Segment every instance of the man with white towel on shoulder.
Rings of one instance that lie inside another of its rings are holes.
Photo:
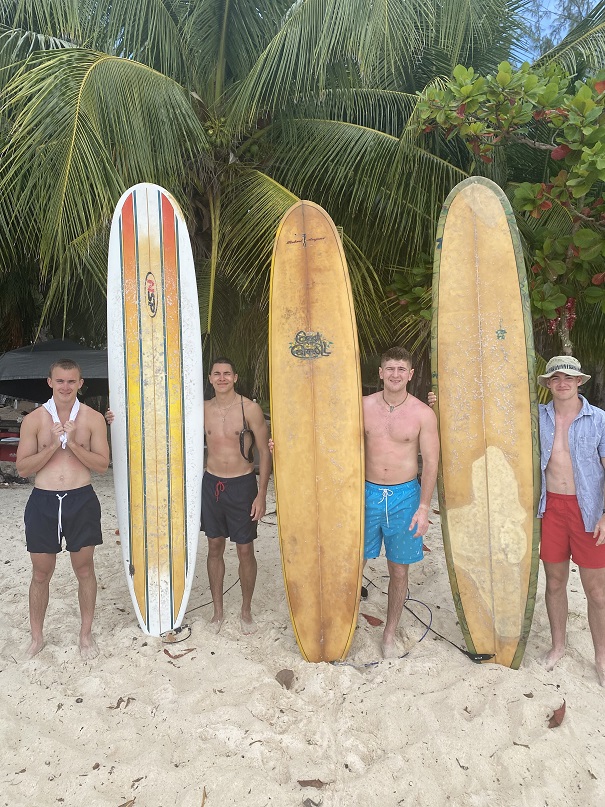
[[[81,618],[79,645],[81,657],[88,660],[98,656],[98,649],[91,632],[96,600],[97,586],[94,567],[94,547],[102,543],[99,501],[91,485],[90,472],[105,473],[109,463],[109,450],[105,420],[100,413],[79,402],[77,395],[83,383],[80,366],[72,359],[63,359],[51,365],[47,382],[53,393],[48,402],[25,417],[22,424],[16,462],[18,473],[23,477],[35,475],[35,484],[25,509],[24,517],[27,549],[30,553],[33,571],[29,592],[31,643],[26,652],[27,659],[34,656],[44,647],[43,626],[49,598],[49,584],[55,568],[57,554],[62,551],[62,541],[70,553],[72,566],[78,581],[78,594]]]

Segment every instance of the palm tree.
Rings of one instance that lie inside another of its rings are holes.
[[[252,369],[245,383],[257,388],[266,374],[265,349],[268,273],[273,239],[279,218],[292,203],[303,196],[323,204],[341,227],[352,276],[362,346],[367,352],[390,341],[400,332],[401,311],[385,308],[383,290],[395,271],[412,267],[420,251],[430,252],[439,206],[450,188],[467,174],[454,145],[418,139],[414,119],[416,92],[464,62],[485,72],[515,51],[523,0],[420,0],[416,3],[373,0],[115,0],[110,4],[88,0],[5,0],[0,3],[0,141],[3,170],[0,180],[0,274],[17,272],[23,256],[39,265],[38,287],[45,297],[43,318],[59,313],[67,325],[78,310],[99,313],[104,292],[108,227],[116,200],[127,187],[139,181],[154,181],[171,190],[185,210],[194,247],[202,320],[213,349],[227,350]]]

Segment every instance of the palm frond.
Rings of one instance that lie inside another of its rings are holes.
[[[1,181],[0,223],[6,230],[21,229],[26,239],[38,243],[43,267],[58,264],[69,248],[82,234],[96,229],[97,222],[109,220],[118,197],[125,187],[139,181],[155,181],[169,189],[182,183],[190,163],[202,164],[207,144],[206,135],[191,106],[190,98],[178,84],[146,66],[134,61],[77,49],[71,49],[34,57],[31,69],[19,74],[5,90],[3,110],[12,122],[7,145],[2,156],[3,174]]]
[[[282,122],[283,130],[278,132],[277,157],[271,172],[278,180],[301,196],[312,199],[328,209],[338,213],[340,222],[374,264],[382,262],[405,264],[402,253],[407,254],[423,247],[428,248],[436,226],[435,219],[443,200],[454,185],[467,176],[464,172],[409,141],[403,143],[397,138],[374,129],[336,121],[306,119]]]
[[[359,80],[365,85],[396,89],[392,84],[394,76],[399,76],[412,69],[434,15],[433,1],[421,0],[415,3],[394,3],[384,0],[368,3],[364,0],[307,0],[293,5],[282,26],[257,60],[240,87],[234,110],[234,119],[242,126],[253,124],[261,113],[273,113],[284,108],[288,102],[295,102],[330,88],[330,77],[334,75],[334,64],[343,65],[337,73],[348,87]],[[360,69],[345,69],[348,62]]]
[[[381,88],[362,88],[354,87],[330,89],[318,96],[314,95],[305,102],[301,100],[296,106],[295,115],[296,120],[315,119],[328,119],[372,129],[398,137],[418,102],[416,94],[393,90],[385,90]]]
[[[183,36],[189,53],[195,54],[194,67],[197,87],[205,91],[205,98],[218,101],[223,91],[235,82],[240,81],[248,75],[258,57],[278,31],[286,13],[291,4],[290,0],[259,0],[253,4],[246,0],[205,0],[188,4],[182,25]]]
[[[601,69],[605,63],[605,0],[600,0],[582,22],[567,34],[561,42],[538,59],[533,65],[537,67],[554,61],[560,63],[572,76],[576,73],[580,65],[589,71],[595,71]]]

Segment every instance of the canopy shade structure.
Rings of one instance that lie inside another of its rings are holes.
[[[107,350],[99,350],[91,349],[69,340],[56,339],[27,346],[7,352],[0,357],[0,394],[43,404],[52,395],[47,383],[48,372],[51,364],[61,359],[70,358],[80,365],[85,382],[81,391],[81,398],[108,395],[108,375]]]

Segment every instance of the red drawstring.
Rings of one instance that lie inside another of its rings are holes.
[[[216,484],[215,489],[215,498],[218,503],[219,499],[220,493],[224,491],[225,487],[224,483],[222,481],[218,481]]]

